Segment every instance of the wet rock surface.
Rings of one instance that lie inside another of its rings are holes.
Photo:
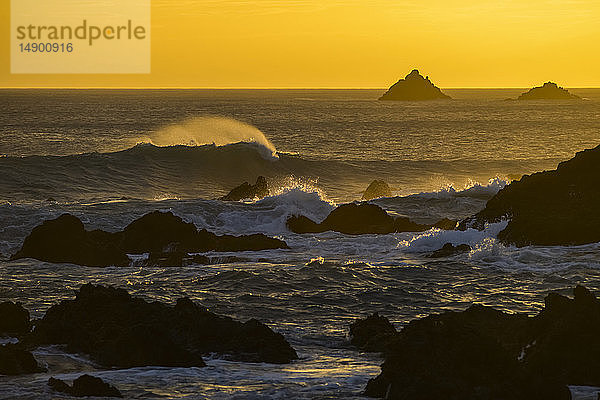
[[[381,180],[373,180],[369,185],[363,194],[362,199],[367,201],[370,200],[383,197],[391,197],[392,193],[391,189],[385,181]]]
[[[48,381],[48,384],[54,391],[64,393],[76,397],[85,397],[89,396],[100,397],[110,397],[121,398],[123,397],[119,390],[113,386],[105,382],[100,378],[84,374],[74,380],[72,386],[59,379],[51,377]]]
[[[443,247],[433,252],[428,256],[431,258],[440,258],[453,256],[458,254],[465,253],[471,251],[471,247],[466,244],[454,245],[450,243],[446,243]]]
[[[259,176],[256,182],[253,186],[247,182],[245,182],[231,190],[227,195],[220,198],[220,200],[227,201],[238,201],[246,199],[261,199],[268,196],[270,192],[268,186],[267,179],[263,176]]]
[[[38,364],[33,355],[20,344],[7,344],[3,345],[0,345],[0,375],[16,375],[36,373],[45,371],[39,364]]]

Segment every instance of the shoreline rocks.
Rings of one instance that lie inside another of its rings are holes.
[[[533,88],[526,92],[521,94],[516,100],[573,100],[580,99],[580,97],[572,94],[567,90],[559,86],[553,82],[546,82],[542,86]]]
[[[0,303],[0,336],[19,337],[26,335],[30,331],[31,327],[30,316],[28,311],[22,307],[21,303],[14,303],[10,301]]]
[[[423,77],[417,69],[413,69],[404,79],[401,79],[389,88],[387,92],[378,99],[381,100],[391,100],[414,101],[437,100],[447,100],[452,98],[445,94],[429,80],[429,77]]]
[[[108,397],[121,398],[123,397],[120,391],[113,386],[105,382],[100,378],[84,374],[74,380],[72,386],[59,379],[51,377],[48,381],[48,384],[54,391],[67,394],[76,397],[85,397],[89,396],[98,397]]]
[[[287,244],[283,241],[260,234],[238,236],[226,235],[217,235],[204,229],[198,230],[193,223],[186,223],[179,217],[170,212],[155,211],[147,214],[132,222],[121,231],[112,233],[100,230],[86,231],[81,220],[69,214],[64,214],[53,220],[48,220],[34,228],[26,238],[21,248],[11,259],[31,258],[54,263],[70,263],[93,267],[118,266],[128,266],[130,262],[127,254],[162,253],[175,246],[182,253],[198,253],[210,251],[224,252],[275,249],[288,249]]]
[[[10,344],[0,345],[0,375],[16,375],[37,373],[46,371],[37,362],[30,351],[26,350],[21,344]]]
[[[268,186],[266,178],[263,176],[259,176],[256,181],[255,185],[251,185],[247,181],[231,190],[228,194],[218,199],[220,200],[227,201],[238,201],[246,199],[261,199],[265,197],[269,196],[270,192]]]
[[[373,180],[366,189],[363,193],[362,200],[368,201],[374,199],[384,197],[391,197],[392,193],[391,189],[385,181],[381,180]]]

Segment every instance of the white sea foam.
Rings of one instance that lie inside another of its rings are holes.
[[[457,189],[452,185],[445,186],[438,191],[417,193],[407,197],[433,198],[438,199],[457,197],[490,198],[511,182],[496,176],[495,178],[489,180],[487,184],[482,184],[475,181],[470,181],[466,186],[461,189]]]

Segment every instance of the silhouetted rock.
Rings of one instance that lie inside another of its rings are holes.
[[[455,246],[451,243],[446,243],[443,247],[431,253],[429,257],[434,258],[438,258],[447,257],[455,255],[462,253],[471,252],[471,247],[466,244],[462,244]]]
[[[30,330],[31,326],[29,312],[22,307],[20,303],[15,303],[8,301],[0,303],[0,336],[7,336],[18,337],[27,334]]]
[[[90,266],[128,266],[130,261],[126,254],[163,253],[174,247],[182,254],[211,251],[224,252],[288,248],[286,242],[260,234],[240,236],[223,235],[219,236],[204,229],[198,231],[194,223],[187,223],[170,212],[155,211],[145,215],[129,224],[123,231],[112,233],[100,230],[86,231],[81,220],[69,214],[65,214],[54,220],[46,221],[34,229],[24,242],[22,247],[11,259],[33,258],[43,261],[58,263],[71,263]]]
[[[388,89],[388,91],[378,100],[394,100],[417,101],[425,100],[450,99],[450,97],[445,94],[429,80],[429,77],[425,78],[421,75],[417,69],[413,69],[405,78],[400,80]]]
[[[457,224],[458,221],[449,219],[448,218],[444,218],[436,222],[433,226],[433,228],[437,228],[441,230],[453,230],[456,228]]]
[[[387,318],[381,316],[377,313],[374,314],[364,319],[358,319],[350,325],[349,332],[352,344],[363,351],[372,352],[384,352],[396,335],[397,331]]]
[[[600,146],[595,148],[577,153],[575,157],[559,164],[557,169],[523,176],[520,180],[512,182],[497,193],[487,204],[485,209],[460,223],[458,229],[474,228],[483,229],[486,223],[498,222],[505,218],[510,220],[506,228],[498,234],[498,239],[503,243],[520,246],[533,245],[578,245],[600,241],[600,207],[600,187],[598,177],[600,166]]]
[[[524,93],[519,96],[517,100],[567,100],[580,99],[580,97],[572,94],[565,89],[552,82],[546,82],[540,87],[535,87]]]
[[[390,188],[386,182],[382,180],[373,180],[363,194],[362,199],[368,201],[376,198],[387,197],[391,197],[392,193]]]
[[[186,298],[179,299],[174,307],[156,301],[149,303],[139,298],[132,297],[123,289],[85,284],[77,292],[75,300],[66,300],[50,308],[42,319],[37,322],[28,342],[35,345],[61,344],[66,345],[68,351],[84,353],[103,366],[126,368],[140,366],[199,367],[204,365],[202,354],[216,353],[233,360],[252,362],[287,363],[297,358],[296,352],[282,336],[256,320],[252,320],[242,323],[210,312]]]
[[[414,223],[405,217],[392,217],[383,209],[377,205],[366,203],[351,203],[342,205],[333,210],[322,223],[317,223],[304,216],[293,216],[289,217],[286,223],[288,228],[293,232],[298,233],[318,233],[328,231],[334,231],[342,233],[354,235],[363,234],[386,234],[396,232],[421,232],[429,229],[433,226]]]
[[[0,345],[0,375],[15,375],[36,373],[45,371],[40,367],[31,353],[23,348],[20,344],[6,344],[4,345]]]
[[[366,391],[367,396],[391,399],[428,399],[437,398],[472,399],[571,399],[567,385],[584,386],[600,386],[600,344],[597,339],[600,334],[600,301],[584,287],[576,286],[572,300],[557,293],[550,293],[545,300],[545,307],[536,317],[514,314],[506,314],[488,307],[474,306],[462,312],[448,312],[412,321],[396,334],[385,349],[386,358],[379,376],[369,381]]]
[[[78,397],[94,396],[97,397],[112,397],[121,398],[123,397],[119,390],[113,386],[105,382],[100,378],[84,374],[73,381],[73,385],[71,386],[59,379],[51,377],[48,381],[48,385],[55,391],[67,394],[71,396]]]
[[[239,186],[231,190],[227,195],[220,198],[220,200],[229,201],[237,201],[245,199],[254,199],[256,198],[261,199],[269,195],[269,191],[267,181],[265,177],[259,176],[256,182],[253,186],[247,182],[245,182]]]

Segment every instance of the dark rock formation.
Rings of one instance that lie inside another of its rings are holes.
[[[443,218],[434,224],[433,227],[442,230],[455,230],[458,221],[454,220],[451,220],[447,218]]]
[[[297,358],[296,352],[283,337],[258,321],[253,319],[243,323],[210,312],[186,298],[179,299],[174,307],[157,302],[149,303],[139,298],[132,297],[123,289],[85,284],[77,292],[75,300],[66,300],[50,308],[42,319],[38,322],[28,341],[32,345],[55,344],[66,345],[68,351],[84,353],[103,366],[126,368],[140,366],[159,366],[200,367],[204,365],[202,354],[216,353],[233,360],[252,362],[286,363]]]
[[[15,375],[36,373],[45,371],[40,367],[31,353],[23,348],[20,344],[6,344],[4,345],[0,345],[0,375]]]
[[[73,385],[71,386],[59,379],[49,378],[48,385],[55,391],[67,394],[71,396],[78,397],[94,396],[95,397],[112,397],[121,398],[123,397],[119,390],[113,386],[105,382],[100,378],[84,374],[73,381]]]
[[[471,247],[466,244],[462,244],[455,246],[451,243],[446,243],[443,247],[431,253],[429,257],[433,258],[437,258],[448,257],[456,255],[462,253],[471,252]]]
[[[362,200],[371,200],[376,198],[387,197],[391,197],[392,193],[390,188],[386,182],[382,180],[373,180],[362,195]]]
[[[567,100],[580,99],[580,97],[572,94],[565,89],[552,82],[546,82],[540,87],[535,87],[524,93],[519,96],[517,100]]]
[[[243,236],[216,235],[204,229],[198,231],[193,223],[187,223],[170,212],[156,211],[145,215],[129,224],[123,231],[112,233],[99,230],[87,231],[79,219],[69,214],[65,214],[53,220],[47,221],[36,227],[25,240],[22,247],[11,259],[33,258],[43,261],[58,263],[70,263],[89,266],[129,266],[128,254],[161,253],[174,246],[182,253],[214,251],[224,252],[288,248],[285,242],[259,234]]]
[[[450,97],[445,94],[429,80],[429,77],[424,78],[417,69],[413,69],[404,79],[400,80],[388,89],[388,91],[378,100],[394,100],[417,101],[425,100],[450,99]]]
[[[364,319],[358,319],[350,325],[349,332],[351,340],[351,344],[363,351],[372,352],[384,352],[396,335],[397,331],[387,318],[381,316],[377,313],[374,314]]]
[[[254,199],[256,198],[261,199],[268,196],[270,194],[266,178],[260,175],[257,179],[256,183],[252,185],[247,182],[245,182],[231,190],[227,195],[220,198],[220,200],[229,201],[237,201],[245,199]]]
[[[559,164],[557,169],[523,176],[520,180],[512,182],[497,193],[487,204],[484,210],[460,223],[458,229],[474,228],[483,229],[486,223],[497,222],[505,218],[510,220],[506,228],[498,234],[498,239],[503,243],[520,246],[533,245],[578,245],[600,241],[600,207],[600,188],[598,176],[600,165],[600,146],[577,153],[575,157]]]
[[[552,292],[545,298],[545,307],[536,317],[514,314],[506,314],[488,307],[474,306],[462,312],[448,312],[412,321],[390,340],[385,352],[386,358],[380,375],[369,382],[366,391],[367,396],[391,399],[430,399],[435,398],[470,399],[571,399],[567,385],[600,386],[600,344],[597,339],[600,334],[600,301],[584,287],[576,286],[573,299]]]
[[[17,337],[22,336],[28,333],[31,327],[29,312],[22,307],[20,303],[15,303],[8,301],[0,303],[0,336],[6,336]]]
[[[433,226],[414,223],[405,217],[391,217],[387,212],[377,205],[365,203],[352,203],[342,205],[333,210],[322,223],[317,223],[304,216],[291,216],[286,223],[288,228],[293,232],[302,234],[305,233],[318,233],[328,231],[334,231],[342,233],[354,235],[363,234],[386,234],[396,232],[421,232],[429,229]]]

